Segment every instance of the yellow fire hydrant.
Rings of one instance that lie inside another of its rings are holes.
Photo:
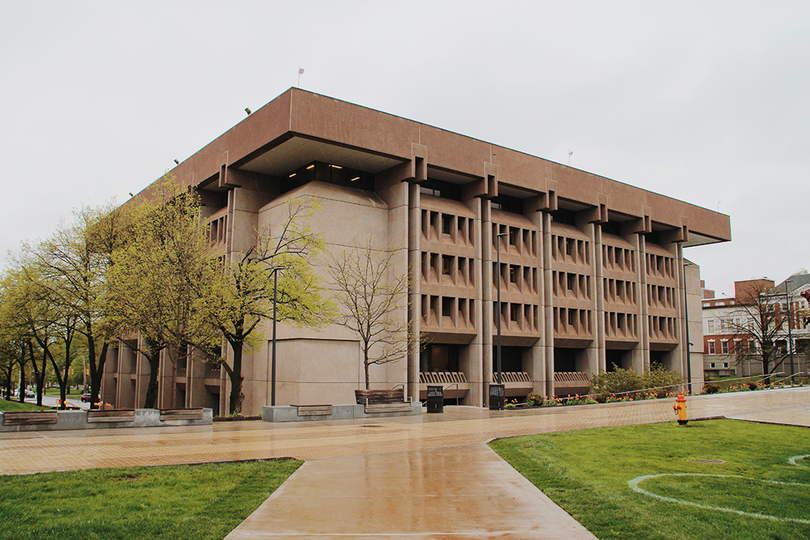
[[[686,407],[686,399],[683,394],[684,393],[679,393],[676,399],[676,402],[673,407],[678,416],[678,421],[679,425],[687,425],[688,421],[687,418]]]

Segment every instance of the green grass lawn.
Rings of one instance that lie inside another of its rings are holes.
[[[48,409],[48,407],[42,407],[38,406],[30,400],[24,403],[20,403],[19,401],[7,401],[3,399],[0,399],[0,411],[14,411],[35,410],[39,410]]]
[[[0,539],[104,540],[111,539],[164,539],[169,540],[192,539],[222,539],[254,510],[302,463],[294,460],[268,461],[182,466],[117,468],[17,476],[0,476]]]
[[[810,429],[769,425],[727,420],[692,422],[685,428],[673,423],[565,432],[500,440],[492,443],[493,449],[564,509],[602,540],[613,539],[810,539],[810,457],[795,459],[792,465],[788,459],[810,454]],[[664,475],[640,480],[637,486],[648,494],[635,492],[628,482],[644,475]],[[771,517],[753,517],[720,509]],[[698,460],[724,461],[725,463],[699,462]]]

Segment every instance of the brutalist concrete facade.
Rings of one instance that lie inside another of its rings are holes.
[[[282,222],[289,198],[316,197],[321,207],[312,220],[312,227],[323,235],[330,250],[346,249],[374,234],[379,245],[396,250],[397,269],[417,276],[409,292],[409,307],[394,315],[410,321],[413,331],[426,337],[426,347],[406,360],[372,368],[373,388],[406,387],[406,396],[423,399],[427,384],[444,385],[446,398],[485,407],[494,373],[497,316],[501,316],[504,378],[507,396],[566,394],[573,373],[585,378],[616,366],[644,370],[653,362],[687,373],[686,328],[693,343],[702,343],[699,268],[685,259],[683,248],[731,240],[728,216],[537,157],[399,117],[298,89],[288,90],[170,171],[180,182],[201,192],[215,250],[232,259],[251,247],[259,231]],[[361,353],[356,338],[337,325],[317,331],[279,325],[277,404],[352,403],[354,390],[363,386]],[[175,369],[163,362],[159,407],[211,407],[224,412],[229,386],[223,373],[208,364],[192,361]],[[102,398],[120,408],[141,406],[146,386],[145,365],[125,342],[111,351]],[[270,331],[266,324],[264,343],[245,358],[245,413],[255,413],[270,402]],[[690,357],[693,383],[702,383],[702,358],[699,345]],[[496,278],[499,273],[502,287],[501,311],[496,315]]]

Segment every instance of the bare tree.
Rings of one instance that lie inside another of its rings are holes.
[[[787,340],[787,312],[782,307],[781,302],[785,298],[772,288],[772,283],[764,280],[753,280],[737,291],[737,309],[731,314],[735,317],[727,322],[738,346],[732,351],[738,364],[746,362],[761,364],[766,380],[782,366],[789,355],[789,347],[782,347],[780,342]]]
[[[391,249],[376,249],[374,236],[361,243],[356,243],[355,247],[329,257],[327,266],[337,292],[337,302],[342,310],[335,322],[356,334],[360,340],[363,356],[365,388],[370,389],[369,366],[383,364],[400,360],[419,348],[419,336],[413,335],[406,312],[408,288],[410,277],[408,272],[396,272],[394,259],[395,251]]]
[[[322,279],[313,272],[313,260],[326,246],[321,237],[311,230],[308,220],[318,208],[312,200],[294,199],[287,202],[287,217],[274,236],[267,231],[259,234],[255,245],[232,263],[225,263],[223,269],[212,279],[200,285],[208,288],[203,295],[208,303],[205,311],[211,325],[223,335],[230,345],[233,353],[229,360],[223,356],[213,359],[224,368],[231,382],[229,409],[231,413],[241,412],[243,383],[242,364],[244,350],[255,345],[262,334],[257,329],[260,323],[276,315],[277,320],[312,328],[317,328],[330,321],[334,314],[334,304],[321,297]],[[277,307],[274,313],[274,298]]]

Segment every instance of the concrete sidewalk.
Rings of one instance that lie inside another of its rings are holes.
[[[675,421],[671,399],[610,404],[492,412],[481,408],[447,408],[445,413],[403,418],[318,422],[290,426],[256,422],[223,423],[207,426],[0,434],[0,475],[117,466],[154,465],[294,457],[308,461],[278,490],[227,538],[231,539],[305,538],[438,538],[594,538],[483,444],[494,438],[600,427]],[[689,397],[689,418],[724,417],[810,427],[810,387]]]
[[[225,540],[360,538],[396,539],[473,538],[572,540],[595,540],[594,536],[484,444],[445,448],[434,450],[308,461],[257,510],[227,536]]]

